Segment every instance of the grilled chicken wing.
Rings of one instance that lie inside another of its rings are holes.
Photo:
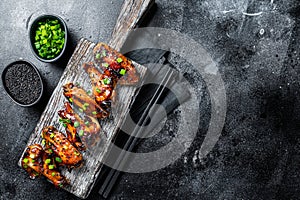
[[[32,179],[42,174],[57,187],[62,187],[67,184],[68,184],[68,182],[65,177],[61,175],[59,171],[57,171],[56,165],[54,159],[50,157],[47,153],[45,153],[41,145],[39,144],[33,144],[27,148],[24,155],[22,159],[22,166],[29,174]]]
[[[81,147],[83,146],[89,147],[94,145],[99,141],[100,137],[100,133],[101,127],[96,118],[89,116],[85,116],[85,117],[84,121],[79,115],[74,112],[69,102],[65,102],[64,106],[65,106],[64,110],[62,110],[58,111],[59,116],[61,117],[61,121],[65,124],[68,137],[69,140],[77,146],[80,146],[80,149],[84,149]],[[79,141],[78,135],[80,136],[81,140],[84,144],[84,145]]]
[[[136,70],[131,61],[121,54],[107,45],[103,43],[99,43],[94,47],[93,51],[94,57],[95,62],[104,70],[108,70],[112,72],[113,75],[119,78],[120,78],[119,84],[126,85],[135,85],[139,80],[139,76]]]
[[[78,136],[76,128],[77,126],[78,121],[81,121],[82,123],[82,119],[76,114],[74,112],[71,106],[67,101],[64,105],[65,105],[65,109],[64,110],[60,110],[59,109],[58,114],[61,118],[60,117],[60,122],[62,122],[66,129],[67,137],[70,142],[77,147],[78,150],[85,150],[85,146],[81,141],[80,137]],[[75,122],[75,126],[74,124]]]
[[[38,144],[33,144],[35,145],[28,146],[23,156],[21,164],[23,168],[27,171],[30,177],[31,178],[33,179],[41,174],[42,174],[42,170],[43,164],[42,162],[43,150],[42,146]]]
[[[43,175],[57,187],[62,187],[70,183],[69,182],[64,176],[62,176],[58,170],[56,162],[57,163],[59,164],[61,161],[62,160],[58,157],[51,157],[54,155],[50,154],[50,155],[45,152],[44,151],[42,159],[43,161]]]
[[[93,94],[95,97],[96,102],[103,107],[111,106],[110,105],[110,101],[113,94],[113,92],[117,82],[117,77],[113,76],[111,71],[109,70],[105,70],[103,74],[95,67],[93,63],[84,63],[82,68],[86,71],[89,76],[91,80],[93,90]]]
[[[60,165],[65,165],[70,168],[77,167],[81,166],[82,162],[82,155],[71,143],[66,137],[55,128],[52,126],[47,126],[49,127],[44,127],[42,131],[42,137],[46,140],[46,144],[49,150],[49,147],[55,154],[57,156],[61,159]]]
[[[69,83],[63,86],[64,93],[63,91],[64,96],[69,100],[70,104],[71,103],[79,108],[79,110],[90,116],[93,116],[99,118],[106,118],[109,114],[110,113],[96,103],[96,102],[93,98],[89,96],[83,88],[75,86],[73,83]]]

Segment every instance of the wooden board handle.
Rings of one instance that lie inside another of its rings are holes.
[[[128,37],[129,33],[136,27],[140,20],[144,15],[151,7],[154,3],[156,1],[152,0],[124,0],[120,13],[113,31],[111,41],[110,39],[109,45],[118,51],[120,51],[125,42]]]

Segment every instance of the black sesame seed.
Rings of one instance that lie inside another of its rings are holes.
[[[4,77],[5,84],[7,88],[7,91],[11,96],[13,98],[17,101],[22,104],[30,104],[36,101],[39,97],[42,89],[40,80],[39,76],[35,70],[35,69],[30,66],[26,64],[23,64],[17,63],[12,65],[8,68],[6,73]]]

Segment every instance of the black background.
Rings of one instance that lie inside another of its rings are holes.
[[[217,64],[226,86],[228,108],[226,122],[221,136],[216,146],[206,159],[200,161],[197,157],[209,118],[209,114],[203,114],[202,128],[189,150],[175,163],[158,171],[142,174],[124,174],[111,196],[112,199],[258,199],[299,199],[300,185],[300,143],[299,130],[300,126],[299,97],[299,36],[300,31],[299,22],[300,4],[298,0],[205,0],[157,0],[157,10],[150,14],[148,25],[174,29],[189,36],[204,46]],[[29,60],[36,65],[43,77],[46,90],[43,100],[39,105],[29,108],[23,108],[13,103],[5,93],[1,83],[0,88],[0,106],[2,110],[0,114],[0,199],[77,199],[72,194],[57,190],[49,183],[43,179],[32,181],[22,169],[18,167],[17,163],[31,133],[34,128],[72,53],[78,40],[83,37],[95,42],[100,41],[104,42],[108,41],[119,12],[122,1],[74,1],[21,0],[23,1],[0,1],[0,40],[0,72],[8,64],[20,58]],[[54,13],[64,18],[70,31],[71,42],[65,59],[55,64],[42,63],[33,56],[30,49],[28,35],[28,24],[41,13]],[[92,193],[88,199],[102,199],[97,193]],[[142,144],[140,148],[150,148],[156,145],[155,141],[150,145]],[[202,105],[203,112],[209,111],[209,103]],[[248,16],[247,13],[260,13],[258,16]]]

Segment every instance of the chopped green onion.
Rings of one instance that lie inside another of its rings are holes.
[[[58,186],[60,187],[63,187],[63,184],[61,183],[60,182]]]
[[[100,53],[97,53],[96,55],[96,59],[100,59],[101,56]]]
[[[101,93],[102,91],[98,88],[95,89],[97,93]]]
[[[118,59],[117,57],[117,62],[120,63],[124,60],[123,59],[119,57]]]
[[[110,84],[110,79],[106,78],[104,80],[103,78],[103,83],[106,85]]]
[[[62,124],[64,125],[62,126],[67,127],[67,124],[65,123]]]
[[[38,51],[38,55],[42,57],[43,58],[51,59],[57,56],[62,50],[64,46],[65,42],[65,31],[61,30],[61,26],[58,22],[58,20],[54,20],[48,19],[47,20],[38,22],[38,26],[36,30],[35,31],[34,40],[35,38],[34,45],[35,47]]]
[[[87,94],[91,94],[91,91],[89,90],[88,89]]]
[[[45,145],[46,142],[44,138],[42,141],[42,145]]]
[[[82,130],[79,131],[79,136],[83,136],[84,135],[84,131]]]
[[[56,135],[54,133],[51,133],[50,138],[52,138]]]
[[[60,118],[59,121],[59,122],[64,123],[71,123],[71,120],[69,119],[64,119]]]
[[[23,161],[24,163],[28,163],[28,158],[24,158]]]
[[[76,128],[80,126],[80,123],[77,121],[74,122],[74,127]]]
[[[49,153],[53,153],[52,149],[48,149]]]
[[[34,171],[33,172],[34,176],[38,176],[40,174],[38,172]]]
[[[34,161],[36,160],[32,159],[32,163],[36,162]]]
[[[49,164],[51,161],[51,159],[46,159],[45,162],[47,164]]]
[[[82,106],[87,107],[90,105],[88,103],[83,103],[85,104]]]
[[[53,172],[50,174],[54,177],[56,174],[57,173]]]
[[[110,67],[109,66],[109,64],[107,63],[102,63],[102,66],[106,68]]]
[[[104,50],[102,50],[102,56],[106,57],[104,56],[106,56],[106,51]]]
[[[60,163],[62,162],[62,159],[58,157],[55,157],[55,160]]]
[[[86,120],[85,125],[89,125],[89,121],[87,121]]]
[[[125,69],[121,69],[119,73],[122,75],[125,75],[126,71]]]
[[[80,110],[78,111],[83,112],[83,109],[81,108],[78,109]]]
[[[49,165],[48,168],[51,169],[49,170],[54,169],[54,165]]]
[[[92,112],[93,115],[97,115],[97,112],[95,111]]]
[[[73,99],[71,98],[69,98],[69,102],[72,103],[73,103]]]

